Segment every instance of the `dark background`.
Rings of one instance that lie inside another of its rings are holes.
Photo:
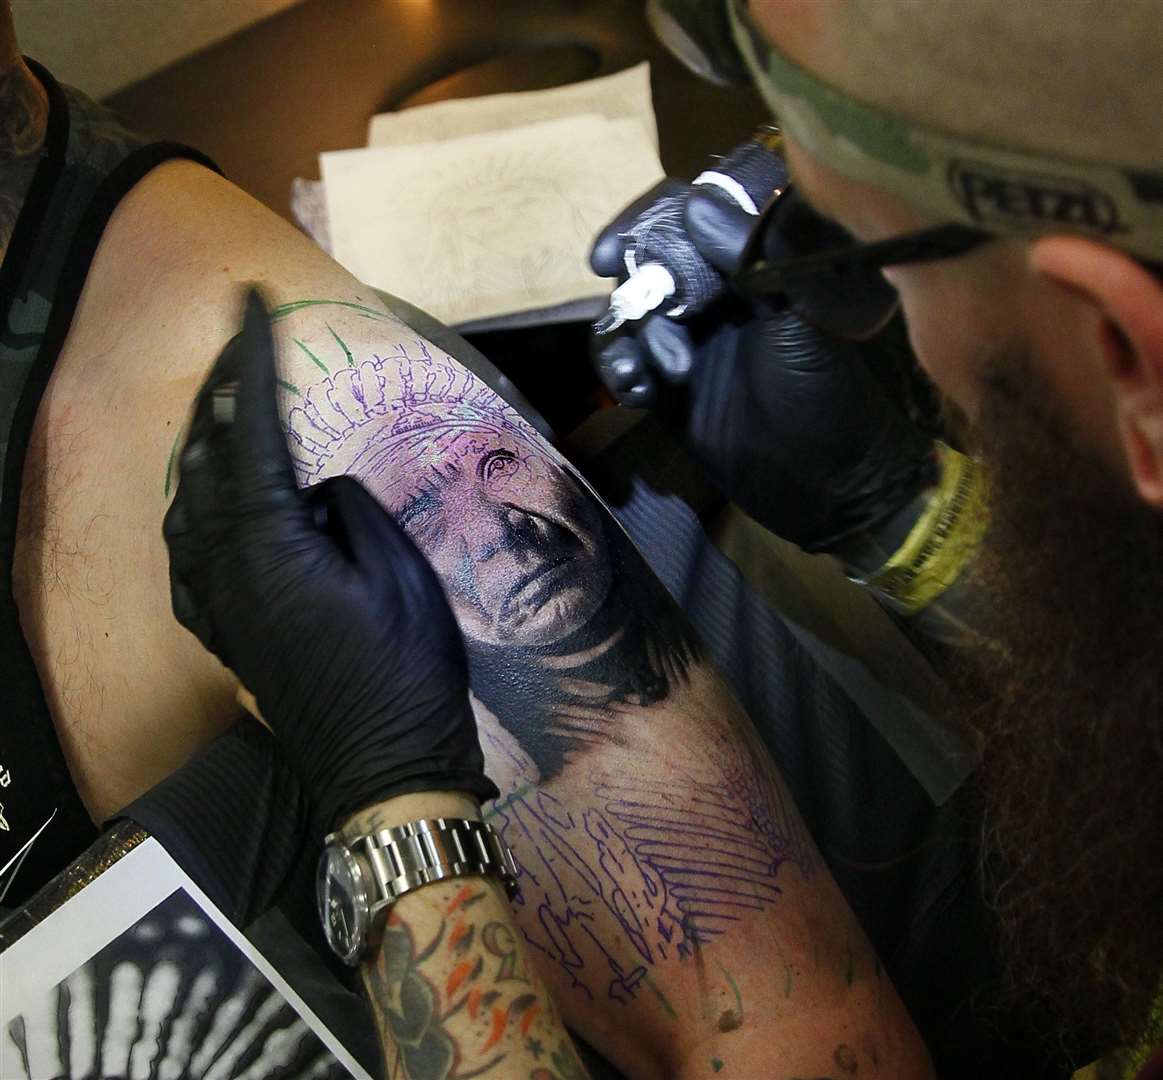
[[[648,59],[664,169],[670,174],[693,177],[705,167],[707,158],[742,141],[768,114],[752,90],[722,89],[703,82],[675,61],[653,36],[645,18],[643,0],[306,0],[115,94],[107,100],[135,130],[187,143],[210,155],[232,181],[288,220],[290,185],[295,176],[317,179],[319,152],[366,146],[367,122],[374,113],[450,98],[551,87],[617,71]],[[604,401],[588,362],[588,334],[585,325],[565,325],[474,334],[470,340],[520,387],[560,434],[567,433]]]

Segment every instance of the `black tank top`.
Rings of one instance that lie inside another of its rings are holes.
[[[33,660],[22,632],[13,593],[13,561],[24,458],[39,403],[68,332],[78,299],[106,224],[122,197],[158,163],[181,157],[215,168],[207,158],[182,145],[149,141],[129,132],[113,114],[72,89],[60,86],[41,66],[28,62],[48,94],[49,112],[45,145],[0,270],[0,904],[18,904],[84,849],[97,835],[68,772]]]

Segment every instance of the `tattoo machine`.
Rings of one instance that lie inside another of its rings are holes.
[[[626,322],[639,320],[668,301],[671,305],[664,314],[673,317],[699,311],[726,291],[726,278],[702,256],[684,228],[684,206],[690,192],[677,192],[655,201],[621,234],[625,242],[623,258],[629,277],[611,293],[608,311],[593,325],[595,334],[608,334]],[[757,216],[773,194],[787,184],[787,169],[781,153],[782,139],[777,127],[764,124],[748,139],[695,178],[691,185],[709,188],[713,194]]]

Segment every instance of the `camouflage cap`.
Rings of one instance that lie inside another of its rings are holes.
[[[1163,260],[1163,172],[1126,169],[1106,163],[1058,158],[1019,148],[990,144],[943,132],[852,98],[790,61],[759,33],[739,0],[726,0],[733,34],[759,88],[783,127],[819,161],[842,175],[879,186],[940,221],[956,222],[1006,234],[1076,233],[1101,240],[1147,260]]]

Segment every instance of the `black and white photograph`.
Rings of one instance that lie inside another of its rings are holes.
[[[267,978],[214,925],[183,890],[178,890],[7,1024],[4,1037],[23,1068],[12,1080],[105,1077],[217,1080],[279,1080],[296,1076],[318,1080],[345,1080],[350,1075]]]
[[[113,1080],[341,1080],[365,1074],[348,1068],[336,1055],[345,1053],[289,988],[281,987],[258,967],[261,959],[216,922],[222,917],[179,880],[181,872],[162,850],[149,842],[129,858],[136,866],[114,867],[102,877],[120,878],[111,891],[104,880],[82,890],[4,956],[4,1000],[0,1071],[5,1080]],[[168,874],[176,887],[100,948],[93,949],[93,934],[99,931],[105,892],[125,893],[142,874],[153,878],[164,893]],[[59,972],[61,954],[76,957],[69,973],[52,983],[36,977],[38,953]]]

